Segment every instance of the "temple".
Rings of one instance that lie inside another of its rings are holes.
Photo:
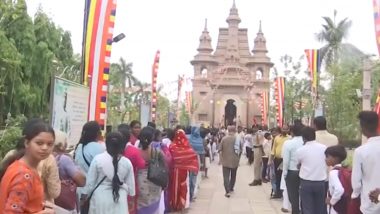
[[[220,127],[232,124],[236,124],[246,127],[251,127],[257,121],[261,121],[261,112],[260,105],[262,92],[269,92],[270,87],[269,72],[273,64],[267,54],[266,41],[262,29],[261,22],[255,39],[252,51],[249,50],[248,29],[239,27],[241,20],[238,13],[238,10],[234,2],[227,19],[228,27],[219,29],[219,35],[215,52],[212,46],[212,40],[209,34],[206,20],[204,28],[199,40],[199,45],[197,53],[191,63],[194,68],[193,91],[193,103],[192,122],[198,124],[202,123],[215,127]]]

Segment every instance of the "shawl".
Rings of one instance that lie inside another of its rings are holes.
[[[191,145],[195,152],[196,151],[198,155],[202,154],[205,154],[205,151],[202,137],[200,135],[200,128],[196,127],[192,127],[191,132],[191,134],[189,140]]]
[[[199,166],[197,155],[189,144],[189,142],[187,139],[183,130],[178,130],[175,135],[175,137],[172,144],[170,145],[169,149],[173,159],[173,167],[175,168],[182,169],[194,172],[198,172]]]

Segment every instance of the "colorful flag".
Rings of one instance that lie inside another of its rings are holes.
[[[151,118],[152,122],[155,122],[156,120],[157,97],[157,80],[159,64],[160,56],[160,52],[159,49],[156,53],[154,60],[154,62],[152,68],[152,92],[151,111]]]
[[[193,114],[192,113],[192,79],[188,77],[186,79],[185,86],[186,84],[185,89],[185,93],[186,101],[185,103],[186,109],[189,115]]]
[[[319,51],[318,49],[306,49],[305,52],[307,58],[311,80],[312,91],[316,96],[318,93],[318,84],[319,84],[318,80],[321,64],[321,60],[320,56]]]
[[[109,74],[110,61],[112,42],[113,44],[113,31],[116,12],[116,0],[86,0],[85,9],[83,41],[83,75],[84,84],[90,87],[89,108],[88,119],[98,121],[104,131],[104,129],[106,122],[106,116],[107,90]]]
[[[375,28],[376,42],[379,54],[380,56],[380,0],[373,0],[374,14],[374,24]]]
[[[284,118],[284,110],[285,98],[284,100],[285,92],[285,78],[283,77],[278,77],[276,78],[275,79],[275,97],[277,113],[277,122],[278,126],[282,127],[283,126]]]
[[[177,100],[177,114],[176,116],[177,120],[180,118],[181,106],[182,101],[181,103],[182,88],[184,83],[184,75],[179,75],[178,78],[178,83]]]
[[[380,133],[380,89],[379,87],[378,94],[375,107],[374,111],[378,114],[379,120],[378,132]]]
[[[262,120],[262,124],[263,126],[268,124],[268,117],[269,99],[268,92],[265,91],[261,93],[262,102],[261,103],[261,108]]]

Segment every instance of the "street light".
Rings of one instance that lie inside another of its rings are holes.
[[[121,33],[117,35],[117,36],[112,39],[112,41],[113,43],[117,43],[118,42],[126,37],[124,33]]]

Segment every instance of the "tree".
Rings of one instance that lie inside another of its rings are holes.
[[[8,112],[14,115],[18,115],[23,114],[28,117],[43,117],[47,118],[49,114],[49,107],[51,78],[59,68],[67,66],[79,66],[79,61],[74,58],[72,49],[70,33],[56,26],[52,20],[39,8],[33,19],[27,14],[27,6],[25,0],[9,1],[11,0],[5,0],[0,2],[0,42],[2,50],[0,54],[0,68],[2,74],[0,78],[0,125],[4,124],[4,120],[7,116]]]
[[[353,45],[348,43],[343,43],[344,39],[348,37],[349,30],[352,24],[352,23],[347,17],[337,23],[336,20],[337,11],[334,9],[334,16],[332,20],[330,17],[322,17],[325,23],[323,24],[320,32],[316,34],[316,39],[324,44],[324,45],[320,50],[321,57],[326,67],[338,62],[338,60],[342,57],[350,56],[351,58],[354,56],[361,58],[364,54],[357,48]]]
[[[309,77],[307,75],[307,71],[302,71],[301,60],[305,60],[303,56],[299,57],[297,61],[293,61],[293,57],[287,55],[283,55],[280,59],[285,69],[285,103],[284,118],[287,123],[292,123],[296,119],[311,118],[313,113],[313,108],[311,92],[311,85]],[[305,74],[302,77],[302,72]]]
[[[348,61],[330,67],[331,72],[335,78],[330,87],[323,96],[325,101],[326,115],[327,120],[330,130],[338,136],[341,141],[352,140],[356,140],[360,138],[357,116],[361,109],[361,99],[356,94],[356,89],[360,89],[362,85],[361,68],[360,64],[355,63]]]
[[[139,82],[135,76],[134,77],[132,68],[133,64],[131,63],[126,63],[126,59],[120,58],[118,63],[113,63],[111,66],[110,76],[111,75],[110,83],[112,86],[117,88],[120,94],[120,121],[123,122],[126,114],[131,103],[133,96],[130,95],[132,94],[126,93],[127,87],[127,82],[128,84],[128,88],[130,89]]]

